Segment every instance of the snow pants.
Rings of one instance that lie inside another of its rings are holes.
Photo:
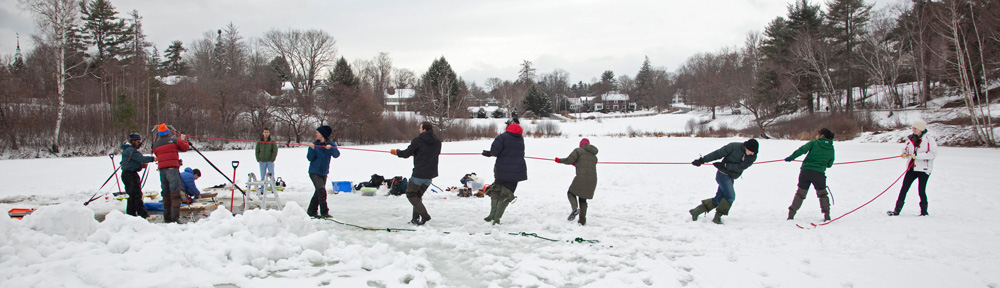
[[[311,174],[310,172],[309,176],[313,184],[315,189],[307,210],[307,214],[312,217],[329,215],[329,209],[327,203],[327,193],[325,188],[327,175]],[[317,207],[319,211],[317,215]]]
[[[122,170],[122,180],[124,183],[126,192],[129,197],[126,203],[126,215],[137,216],[145,218],[149,216],[148,213],[143,204],[140,177],[137,171]]]

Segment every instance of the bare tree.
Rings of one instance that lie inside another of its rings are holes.
[[[983,47],[971,46],[978,43],[974,40],[979,35],[975,31],[971,32],[977,35],[968,35],[967,26],[974,25],[975,20],[971,3],[967,11],[963,6],[966,1],[948,0],[942,2],[943,8],[939,10],[938,18],[943,20],[940,26],[936,26],[936,32],[951,44],[951,56],[945,58],[955,71],[952,76],[965,102],[973,128],[975,137],[980,143],[991,147],[996,145],[988,107],[982,107],[990,105],[983,97],[979,97],[977,82],[981,81],[974,73],[974,61],[972,49],[982,50]]]
[[[329,66],[334,62],[337,51],[335,39],[326,32],[318,29],[304,30],[291,29],[283,31],[273,29],[266,32],[261,40],[263,46],[276,55],[285,59],[289,66],[291,73],[290,81],[295,94],[312,97],[317,85],[316,81],[320,78],[319,73]]]
[[[51,148],[51,152],[59,154],[60,129],[64,115],[66,90],[66,81],[79,76],[71,75],[67,72],[82,62],[67,68],[67,57],[69,41],[67,36],[73,32],[80,20],[80,1],[74,0],[20,0],[21,5],[25,6],[34,14],[36,22],[40,29],[42,34],[38,39],[45,45],[54,48],[57,69],[55,83],[57,87],[57,98],[58,108]]]
[[[889,107],[902,107],[903,99],[895,85],[902,73],[904,63],[902,61],[904,51],[901,46],[901,41],[893,36],[896,20],[889,9],[873,11],[871,19],[864,28],[867,32],[860,40],[859,59],[870,78],[874,79],[889,95],[886,100]]]
[[[412,88],[416,86],[416,75],[414,71],[404,68],[393,68],[393,73],[392,82],[395,88],[399,89],[403,89]]]

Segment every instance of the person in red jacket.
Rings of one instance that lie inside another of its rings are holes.
[[[185,135],[179,134],[178,138],[171,137],[171,133],[166,124],[160,124],[156,127],[159,138],[153,145],[153,152],[156,156],[161,182],[161,194],[163,197],[163,207],[164,223],[178,222],[179,216],[183,185],[179,170],[180,163],[179,152],[184,152],[188,151],[190,147]]]

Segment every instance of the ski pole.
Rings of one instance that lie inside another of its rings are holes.
[[[231,192],[231,203],[230,212],[236,213],[233,211],[233,207],[235,192],[236,185],[233,182],[234,186]],[[236,179],[236,170],[239,165],[239,161],[234,160],[233,162],[232,160],[233,174],[233,179]]]
[[[115,168],[114,173],[113,171],[113,176],[115,177],[118,188],[119,193],[122,193],[120,181],[118,180],[117,173],[118,169],[120,169],[120,167],[117,167],[116,169],[116,166],[114,162],[114,154],[109,154],[109,156],[112,162],[113,168]]]
[[[107,183],[109,183],[111,179],[115,177],[118,170],[122,168],[121,167],[120,165],[113,173],[113,174],[109,176],[106,180],[94,194],[84,204],[86,206],[93,201],[99,198],[104,195],[98,196],[98,193],[99,195],[101,189],[107,185]]]

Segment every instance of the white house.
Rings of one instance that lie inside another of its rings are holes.
[[[396,89],[391,87],[388,89],[386,89],[384,96],[385,104],[387,108],[393,109],[393,111],[399,111],[401,106],[406,112],[407,104],[411,99],[415,97],[415,89]]]

